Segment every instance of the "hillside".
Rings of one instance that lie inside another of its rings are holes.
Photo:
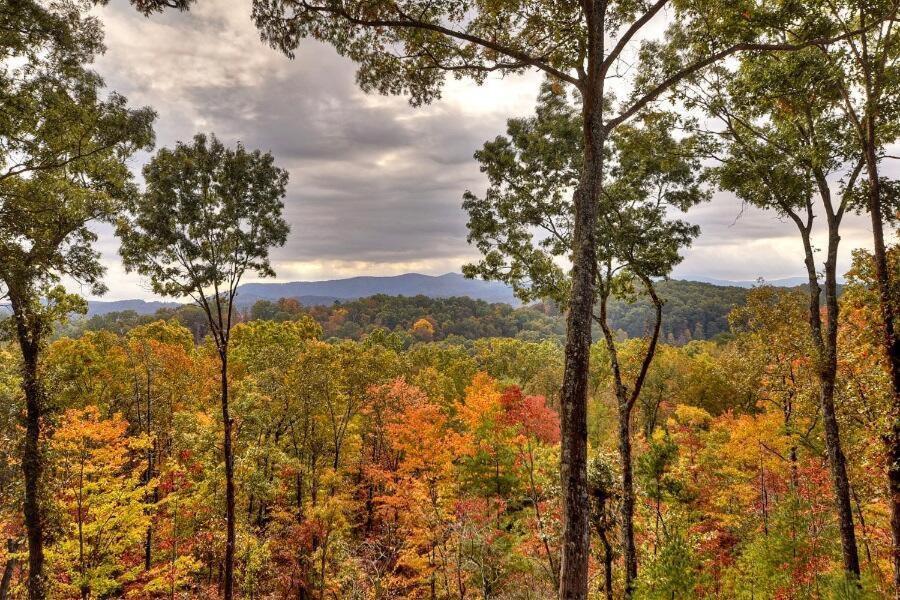
[[[394,295],[382,293],[354,299],[314,296],[264,298],[239,305],[242,320],[285,320],[308,314],[321,324],[327,337],[359,339],[377,328],[408,333],[419,319],[429,320],[433,330],[427,338],[439,340],[454,336],[470,339],[490,337],[515,337],[527,339],[564,339],[565,319],[554,306],[540,304],[524,307],[463,296],[431,297],[424,295]],[[663,340],[673,344],[682,344],[695,339],[709,339],[728,331],[727,316],[731,309],[744,303],[748,290],[740,287],[720,286],[698,282],[672,280],[659,283],[659,293],[666,300],[662,330]],[[155,304],[130,302],[125,310],[93,310],[88,317],[66,332],[74,336],[79,331],[104,329],[119,332],[155,319],[178,319],[201,338],[205,332],[205,318],[196,307],[167,303],[150,310]],[[609,308],[612,326],[627,337],[639,337],[646,333],[653,312],[649,301],[640,297],[635,303],[613,302]],[[364,289],[364,284],[345,285],[342,293]],[[265,291],[277,289],[288,292],[299,288],[277,287]],[[103,308],[117,304],[108,302]]]
[[[514,307],[521,306],[509,287],[501,283],[467,279],[457,272],[436,276],[410,273],[396,276],[376,277],[363,276],[332,280],[278,283],[264,282],[239,285],[237,305],[245,310],[260,300],[276,301],[282,298],[293,298],[305,306],[328,306],[337,301],[350,301],[377,295],[440,298],[465,297],[490,303],[504,303]],[[89,302],[88,316],[103,315],[113,312],[132,311],[140,315],[150,315],[162,308],[178,308],[180,303],[131,299],[110,301],[94,300]],[[674,303],[678,304],[691,284],[702,284],[709,287],[696,289],[711,291],[715,288],[750,288],[759,283],[755,281],[734,281],[700,277],[689,280],[675,280],[660,283],[661,289],[669,289]],[[804,283],[804,278],[793,277],[765,282],[776,287],[795,287]],[[742,296],[735,290],[728,292],[714,291],[712,295]],[[629,318],[627,327],[630,332],[636,326]],[[684,312],[668,307],[668,312],[673,314]]]
[[[449,273],[438,276],[432,276],[414,273],[385,277],[364,276],[322,281],[279,283],[249,283],[240,286],[238,290],[239,304],[246,306],[258,300],[276,300],[280,298],[298,298],[316,296],[341,300],[352,300],[380,294],[392,296],[414,296],[421,295],[433,298],[445,298],[462,296],[493,303],[501,302],[513,305],[519,304],[509,287],[501,283],[467,279],[458,273]]]

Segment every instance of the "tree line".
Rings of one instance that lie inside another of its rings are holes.
[[[565,319],[558,306],[549,301],[518,308],[463,297],[439,298],[377,295],[356,300],[338,301],[330,305],[305,306],[293,299],[259,300],[249,307],[239,309],[239,320],[292,320],[308,314],[323,327],[324,336],[358,340],[379,328],[394,332],[409,334],[409,342],[419,339],[439,341],[455,335],[469,340],[490,337],[519,337],[525,339],[564,339]],[[693,340],[706,340],[729,334],[728,315],[732,309],[745,303],[749,289],[717,286],[698,282],[671,280],[659,282],[658,287],[665,300],[661,336],[667,343],[681,345]],[[86,331],[108,330],[123,333],[136,326],[162,319],[176,319],[193,332],[198,340],[206,336],[206,317],[195,305],[187,304],[178,308],[164,308],[145,316],[134,311],[115,311],[85,318],[76,316],[64,326],[58,327],[55,335],[77,336]],[[621,337],[643,337],[652,321],[652,305],[645,296],[629,300],[613,299],[609,305],[610,325]],[[416,334],[413,328],[423,318],[431,327]],[[595,325],[595,334],[599,335],[599,327]]]

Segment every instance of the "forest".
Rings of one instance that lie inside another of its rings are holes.
[[[377,296],[316,307],[285,299],[240,306],[241,283],[276,277],[299,226],[289,173],[277,155],[210,132],[179,131],[181,141],[157,147],[158,114],[109,88],[94,66],[105,51],[103,0],[0,0],[0,586],[0,600],[159,598],[506,600],[900,599],[900,182],[894,177],[900,131],[900,0],[846,0],[251,0],[250,22],[268,50],[299,61],[310,43],[328,47],[356,67],[356,84],[364,93],[404,96],[410,113],[437,104],[454,81],[507,86],[524,73],[540,74],[532,113],[507,118],[505,131],[484,131],[472,158],[483,185],[457,190],[473,260],[460,266],[465,276],[508,284],[525,308],[459,298]],[[790,226],[800,287],[724,288],[670,279],[702,234],[693,216],[725,194]],[[87,318],[87,300],[119,285],[109,264],[140,280],[150,296],[185,303],[147,318],[128,312]],[[142,23],[189,18],[210,0],[121,0]],[[856,216],[866,223],[862,247],[842,245]],[[365,232],[346,227],[328,234],[348,243]],[[115,238],[116,262],[104,253],[106,239]]]
[[[390,296],[380,295],[323,305],[304,306],[292,298],[283,298],[277,301],[261,300],[242,310],[238,304],[238,320],[247,321],[259,319],[280,321],[296,319],[301,314],[307,314],[322,326],[324,338],[360,339],[378,328],[394,332],[411,334],[408,342],[440,340],[455,336],[470,339],[489,337],[514,337],[532,340],[555,339],[562,342],[565,335],[565,317],[553,302],[542,302],[519,308],[462,297],[443,298]],[[729,332],[727,316],[734,308],[745,304],[748,290],[696,282],[671,280],[659,282],[658,287],[666,299],[660,334],[668,343],[682,345],[693,340],[711,339]],[[190,303],[175,309],[164,308],[151,315],[141,315],[134,311],[117,311],[80,318],[74,317],[57,329],[55,335],[79,336],[85,331],[109,330],[123,333],[136,326],[159,320],[176,320],[193,332],[198,341],[206,336],[208,325],[202,310]],[[644,296],[627,301],[615,299],[609,304],[610,327],[623,337],[641,337],[651,328],[653,313],[652,304]],[[412,329],[423,318],[431,325],[415,334]]]

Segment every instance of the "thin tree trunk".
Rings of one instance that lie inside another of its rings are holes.
[[[817,374],[820,386],[820,401],[828,460],[835,495],[844,569],[849,576],[858,580],[860,575],[859,558],[850,498],[850,489],[846,468],[846,460],[842,450],[834,400],[837,369],[837,338],[839,309],[837,299],[836,265],[838,248],[840,240],[839,227],[846,201],[842,201],[838,211],[834,210],[830,188],[823,173],[813,166],[813,173],[827,218],[828,234],[827,257],[824,265],[826,320],[823,326],[820,308],[822,292],[816,272],[811,236],[812,225],[814,217],[811,204],[807,205],[807,220],[806,225],[792,210],[788,211],[800,230],[804,249],[809,288],[809,317],[812,339],[817,355]]]
[[[838,308],[836,268],[839,239],[837,222],[828,210],[829,234],[827,257],[825,264],[825,297],[827,317],[824,340],[825,354],[822,358],[822,402],[825,434],[837,497],[844,567],[849,574],[858,579],[860,575],[860,567],[851,500],[850,487],[846,469],[846,460],[842,450],[834,402],[835,386],[837,370],[837,342],[839,307]]]
[[[840,446],[838,425],[835,414],[834,403],[834,381],[824,381],[822,385],[821,398],[823,413],[826,442],[836,499],[844,567],[848,575],[858,579],[860,574],[859,560],[852,512],[850,501],[849,484],[846,471],[846,460]]]
[[[633,475],[630,419],[630,414],[620,402],[619,421],[619,446],[622,474],[622,501],[621,505],[623,556],[625,567],[625,598],[631,598],[637,577],[637,556],[634,535],[634,513],[635,499]]]
[[[559,572],[545,532],[543,517],[540,505],[540,500],[537,491],[534,475],[534,458],[530,438],[527,442],[528,446],[528,467],[529,481],[531,497],[535,511],[535,517],[539,535],[542,541],[543,547],[548,563],[548,569],[554,585],[554,589],[558,589],[559,581]]]
[[[46,592],[44,574],[43,527],[39,496],[39,489],[43,466],[40,444],[41,412],[41,394],[37,371],[37,350],[28,352],[24,359],[23,384],[26,402],[26,432],[22,463],[25,481],[24,514],[28,541],[29,561],[28,596],[30,600],[44,600]]]
[[[824,267],[825,283],[826,322],[823,327],[820,310],[821,294],[815,267],[813,250],[810,238],[810,227],[800,227],[804,246],[809,288],[809,318],[814,344],[817,350],[819,366],[817,370],[820,386],[820,400],[828,459],[835,496],[844,568],[849,576],[859,580],[860,568],[845,457],[842,450],[834,400],[837,365],[836,345],[837,341],[838,308],[836,282],[836,265],[838,245],[840,238],[838,233],[839,215],[835,215],[831,206],[830,192],[822,179],[819,186],[828,219],[829,234],[827,256]]]
[[[148,438],[152,438],[152,401],[151,390],[152,388],[151,377],[148,366],[148,372],[146,382],[146,431]],[[146,571],[150,571],[152,564],[152,521],[147,527],[145,536],[144,561],[144,567]],[[147,450],[147,465],[143,483],[148,486],[153,477],[153,457],[156,444],[155,440]],[[148,499],[155,505],[157,498],[157,493],[155,489]]]
[[[612,570],[613,566],[613,551],[612,546],[607,537],[605,531],[601,533],[600,537],[604,550],[604,586],[605,596],[607,600],[613,600],[613,574]]]
[[[869,540],[869,534],[865,517],[856,489],[851,487],[851,493],[855,506],[862,534],[862,539],[866,556],[866,561],[869,567],[869,568],[878,567],[873,564]]]
[[[618,407],[618,439],[622,476],[621,530],[625,568],[625,583],[624,598],[630,598],[634,591],[638,573],[637,551],[634,535],[634,511],[635,501],[631,431],[631,417],[656,351],[661,327],[663,302],[656,293],[652,280],[640,274],[636,274],[643,284],[654,305],[655,317],[649,343],[630,394],[623,381],[614,335],[609,325],[607,317],[608,282],[612,274],[608,274],[606,283],[601,285],[600,312],[598,320],[603,332],[610,358]]]
[[[0,600],[8,600],[9,596],[9,591],[12,579],[12,576],[18,562],[14,557],[9,556],[5,565],[2,577],[0,580]],[[18,543],[12,539],[7,539],[7,551],[10,556],[17,551]]]
[[[221,372],[221,403],[224,432],[224,451],[226,486],[226,520],[227,524],[225,553],[224,596],[225,600],[232,600],[233,592],[235,541],[235,497],[234,486],[232,436],[232,420],[229,413],[228,382],[227,377],[227,345],[220,350]]]

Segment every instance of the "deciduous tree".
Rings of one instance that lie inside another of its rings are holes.
[[[714,170],[719,184],[750,203],[785,216],[796,225],[803,245],[808,284],[808,319],[817,361],[821,406],[841,532],[845,569],[851,577],[859,578],[860,569],[844,455],[835,408],[835,384],[837,369],[838,298],[836,273],[841,221],[853,204],[864,159],[840,110],[839,82],[842,74],[815,49],[811,48],[784,56],[747,56],[736,74],[715,68],[695,98],[725,125],[724,137],[729,148],[721,166]],[[818,206],[822,209],[828,236],[824,264],[824,288],[820,285],[813,240]],[[825,310],[823,323],[823,291]]]
[[[595,275],[599,306],[593,318],[601,325],[618,405],[620,457],[623,477],[621,519],[626,575],[626,593],[630,595],[637,575],[637,552],[633,536],[634,490],[632,470],[632,413],[655,353],[661,327],[663,300],[657,294],[654,279],[665,277],[680,260],[680,252],[698,233],[698,229],[683,221],[666,217],[670,209],[685,211],[706,197],[699,184],[698,139],[690,136],[677,141],[670,134],[676,123],[671,115],[647,113],[637,125],[622,125],[610,138],[607,153],[608,178],[604,181],[601,208],[594,228],[597,238]],[[576,185],[580,173],[580,117],[557,86],[544,85],[534,118],[510,120],[507,137],[498,137],[476,154],[491,184],[483,199],[468,191],[463,207],[469,212],[469,240],[477,245],[484,257],[478,264],[466,266],[467,273],[509,283],[523,298],[548,297],[563,301],[571,283],[558,261],[567,255],[573,239],[571,208],[564,191]],[[635,373],[626,373],[620,361],[616,336],[609,325],[608,304],[611,297],[632,298],[638,281],[652,301],[654,314],[643,356]]]
[[[235,506],[232,437],[233,420],[229,410],[228,381],[228,353],[235,313],[234,304],[238,286],[246,273],[253,272],[262,277],[275,275],[269,259],[270,247],[284,245],[289,229],[281,214],[288,173],[276,166],[272,154],[246,150],[240,143],[235,149],[226,148],[216,137],[199,134],[189,143],[179,143],[174,150],[163,149],[143,168],[147,191],[129,205],[130,216],[119,221],[118,232],[122,240],[121,253],[125,267],[147,277],[156,293],[176,297],[189,297],[205,312],[220,366],[221,415],[224,432],[223,448],[226,483],[226,529],[224,593],[227,600],[233,597],[235,537]]]
[[[29,564],[29,597],[33,600],[45,598],[42,511],[40,489],[43,466],[41,432],[45,401],[39,366],[41,353],[54,322],[84,306],[57,285],[63,276],[77,279],[102,294],[102,268],[93,245],[97,235],[87,225],[94,220],[112,218],[135,190],[125,160],[137,150],[151,148],[154,113],[149,109],[129,109],[124,98],[115,93],[103,98],[103,81],[84,67],[102,47],[102,35],[95,20],[85,16],[83,3],[55,3],[48,7],[35,2],[19,2],[2,11],[2,62],[9,65],[0,76],[0,105],[4,116],[0,121],[0,251],[0,296],[8,299],[13,309],[12,325],[22,354],[22,384],[26,399],[23,469],[25,480],[25,519],[28,532]]]

